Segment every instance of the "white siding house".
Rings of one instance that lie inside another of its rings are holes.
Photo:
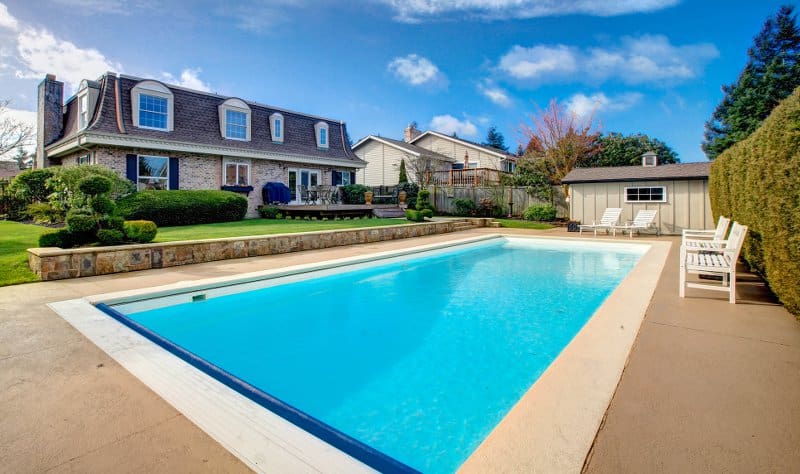
[[[459,164],[469,162],[469,168],[486,168],[501,171],[506,171],[505,162],[509,159],[509,155],[501,151],[494,151],[486,147],[453,137],[431,131],[426,131],[411,141],[412,144],[435,152],[450,157],[454,162]]]
[[[430,171],[449,170],[453,161],[450,157],[436,153],[430,150],[407,143],[382,137],[370,135],[356,143],[353,147],[354,154],[367,163],[366,168],[357,170],[356,179],[357,183],[369,186],[393,186],[398,184],[400,165],[402,161],[406,160],[406,169],[409,180],[413,182],[415,178],[410,163],[420,158],[426,158],[430,159],[433,169]]]

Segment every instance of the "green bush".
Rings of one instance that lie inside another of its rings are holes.
[[[364,192],[371,191],[371,188],[360,184],[352,184],[343,186],[340,188],[342,193],[342,200],[343,204],[365,204]]]
[[[67,229],[73,233],[84,233],[93,232],[98,229],[98,221],[96,217],[90,213],[82,210],[72,210],[67,215],[66,219]]]
[[[64,218],[64,214],[58,209],[54,208],[47,202],[33,202],[35,203],[28,204],[25,209],[25,214],[35,221],[35,223],[43,224],[50,224],[60,222],[62,222]]]
[[[263,206],[259,209],[259,213],[262,218],[271,219],[277,219],[281,217],[281,210],[274,206]]]
[[[433,212],[429,209],[415,210],[411,209],[407,209],[405,212],[407,220],[415,222],[423,222],[426,217],[429,218],[433,217]]]
[[[416,205],[415,204],[416,210],[430,209],[432,212],[434,208],[429,199],[430,197],[430,192],[424,189],[420,190],[417,196]]]
[[[523,214],[523,218],[530,221],[551,222],[555,220],[556,216],[556,209],[551,205],[532,205],[525,209]]]
[[[107,246],[119,245],[123,243],[125,239],[125,235],[120,231],[112,229],[102,229],[97,232],[97,238],[100,244]]]
[[[111,192],[111,186],[112,188],[111,180],[103,176],[97,175],[91,175],[93,176],[88,176],[80,180],[78,184],[78,189],[87,196],[95,196]]]
[[[399,195],[399,192],[404,191],[406,192],[406,204],[408,208],[415,209],[416,207],[416,201],[419,190],[419,186],[417,184],[409,182],[397,184],[396,191]]]
[[[60,229],[60,230],[40,235],[38,242],[39,247],[51,247],[70,248],[75,245],[74,236],[66,229]]]
[[[774,109],[771,114],[754,133],[719,155],[711,166],[709,189],[713,212],[717,216],[723,215],[748,226],[748,234],[741,253],[752,269],[764,277],[772,290],[789,311],[800,317],[800,286],[797,281],[800,270],[800,87]]]
[[[99,219],[99,224],[100,228],[108,229],[112,229],[122,231],[124,230],[124,226],[125,220],[118,216],[107,216]]]
[[[25,201],[13,193],[10,188],[10,180],[6,179],[0,179],[0,219],[19,220],[24,219],[25,209]]]
[[[476,205],[474,201],[470,199],[462,198],[457,198],[453,200],[454,211],[454,215],[459,216],[471,216],[475,214],[476,210]]]
[[[174,226],[236,221],[243,219],[247,210],[247,199],[241,195],[230,191],[204,190],[160,190],[156,191],[141,191],[125,197],[116,202],[118,214],[128,220],[149,220],[155,222],[159,227]]]
[[[157,227],[155,223],[151,221],[141,220],[135,221],[124,221],[124,234],[127,239],[128,240],[139,243],[147,243],[153,241],[157,233]]]
[[[52,192],[47,183],[50,178],[54,175],[54,170],[51,168],[27,170],[19,174],[11,181],[9,191],[27,203],[47,201],[48,197]]]
[[[63,167],[55,168],[55,173],[48,181],[48,186],[51,191],[49,200],[53,206],[61,208],[66,211],[72,208],[87,206],[87,196],[79,190],[80,184],[84,179],[99,176],[106,178],[110,183],[109,197],[114,200],[135,192],[135,185],[130,181],[122,177],[116,172],[106,167],[98,165],[79,165],[81,166]]]

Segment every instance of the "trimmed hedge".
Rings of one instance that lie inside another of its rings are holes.
[[[137,220],[135,221],[125,221],[123,225],[124,235],[128,240],[139,243],[147,243],[152,242],[157,234],[157,227],[155,223],[151,221],[141,220]]]
[[[774,109],[771,114],[755,132],[746,139],[737,143],[718,157],[711,167],[709,189],[713,212],[716,216],[723,215],[748,226],[748,236],[742,250],[743,256],[752,269],[764,277],[772,290],[789,311],[800,317],[800,87]]]
[[[160,190],[156,191],[141,191],[120,199],[117,203],[117,212],[127,220],[147,220],[155,222],[158,227],[188,225],[235,221],[242,220],[246,214],[248,203],[246,198],[234,192],[213,190]]]
[[[556,218],[556,210],[554,206],[550,205],[532,205],[525,209],[523,215],[524,219],[529,221],[550,222],[554,221]]]

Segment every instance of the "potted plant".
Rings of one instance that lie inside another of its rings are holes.
[[[372,205],[373,193],[371,190],[364,192],[365,202],[368,205]]]

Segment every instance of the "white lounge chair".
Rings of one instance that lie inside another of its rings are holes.
[[[596,237],[598,229],[604,229],[607,231],[605,232],[612,231],[614,236],[615,234],[614,226],[618,223],[622,210],[621,208],[606,208],[601,218],[599,224],[593,221],[592,224],[583,224],[579,226],[579,235],[582,235],[583,228],[594,230],[594,234]]]
[[[685,297],[685,287],[729,292],[729,303],[736,304],[736,266],[748,227],[734,222],[727,240],[718,248],[705,248],[681,246],[680,251],[680,283],[679,294],[681,298]],[[722,276],[721,285],[703,283],[687,282],[688,273],[697,274]]]
[[[704,247],[710,247],[719,246],[718,243],[724,242],[727,230],[730,223],[730,219],[720,215],[716,229],[712,230],[683,229],[682,236],[682,245],[686,245],[687,241],[697,241],[696,245]]]
[[[615,226],[614,230],[622,231],[623,235],[625,231],[628,231],[631,239],[634,231],[640,232],[643,230],[655,229],[657,235],[660,235],[659,229],[657,225],[655,225],[655,219],[658,212],[657,210],[639,210],[633,221],[629,221],[622,225]]]

